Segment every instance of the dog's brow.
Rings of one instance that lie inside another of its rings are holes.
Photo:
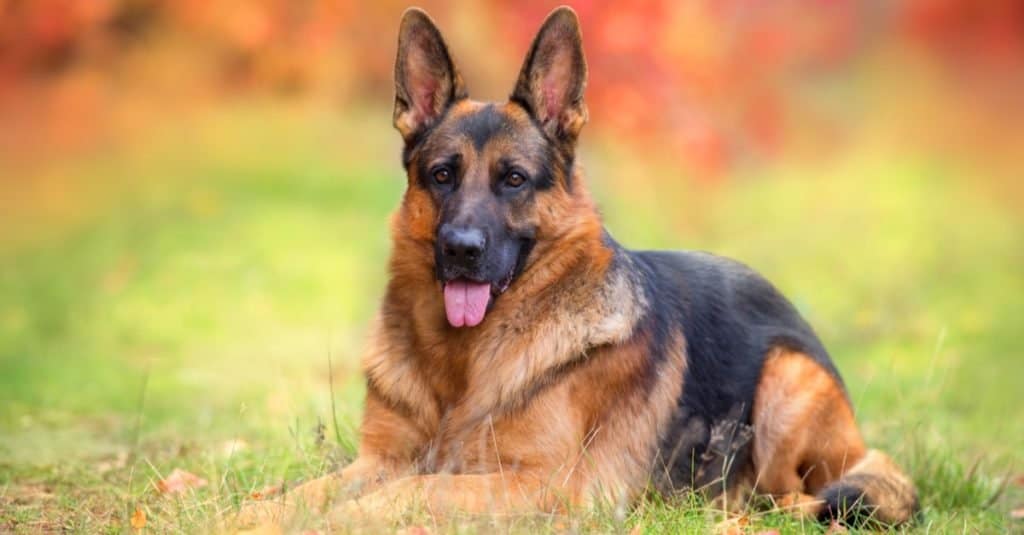
[[[462,158],[462,154],[456,152],[446,155],[440,156],[432,160],[428,163],[428,167],[434,167],[438,165],[446,164],[453,165],[457,165],[461,162]]]
[[[535,162],[531,162],[529,159],[512,156],[506,156],[496,160],[493,168],[500,172],[506,172],[515,169],[521,169],[532,175],[537,173],[537,166]]]
[[[510,118],[504,114],[493,104],[487,104],[479,110],[458,118],[455,127],[458,132],[466,136],[473,144],[477,151],[481,151],[488,141],[501,131],[510,129],[512,125]]]

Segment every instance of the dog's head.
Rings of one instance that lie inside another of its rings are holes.
[[[409,181],[400,217],[407,233],[433,246],[433,268],[439,282],[449,323],[454,327],[475,326],[531,262],[531,252],[546,241],[558,239],[573,229],[573,206],[583,197],[573,194],[573,163],[577,137],[588,115],[583,100],[586,69],[577,17],[571,9],[562,7],[549,14],[532,43],[511,96],[506,104],[472,102],[439,30],[423,10],[409,8],[402,18],[395,69],[396,87],[394,125],[405,141],[403,160]]]

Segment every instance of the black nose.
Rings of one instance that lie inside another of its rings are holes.
[[[446,260],[460,264],[467,267],[473,267],[478,263],[485,249],[486,242],[483,232],[479,229],[443,225],[439,235],[442,253]]]

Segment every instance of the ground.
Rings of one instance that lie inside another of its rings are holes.
[[[32,187],[3,184],[26,195],[26,205],[3,220],[0,281],[0,531],[120,532],[130,530],[133,512],[153,531],[202,531],[263,487],[312,478],[343,465],[353,457],[363,387],[357,364],[366,324],[384,287],[388,213],[398,204],[403,186],[397,136],[388,129],[386,109],[342,124],[320,108],[285,110],[241,103],[111,152],[43,168]],[[661,179],[637,157],[618,154],[609,142],[584,138],[590,181],[612,235],[633,248],[699,248],[740,259],[773,279],[816,327],[844,375],[869,443],[892,453],[918,483],[925,515],[911,532],[1002,532],[1016,528],[1008,513],[1024,501],[1019,486],[1002,484],[1020,465],[1024,423],[1018,412],[1024,380],[1019,368],[1024,276],[1023,222],[1002,200],[969,186],[957,168],[918,158],[892,158],[882,147],[860,147],[823,166],[761,166],[721,184]],[[570,518],[512,519],[509,531],[677,533],[706,531],[723,520],[718,510],[694,497],[667,504],[651,498],[632,511],[597,511]],[[824,528],[753,510],[735,524],[744,531],[819,532]],[[197,474],[209,484],[178,494],[162,494],[153,486],[176,468]],[[436,531],[489,531],[488,519],[458,519],[437,526],[423,516],[406,521]]]

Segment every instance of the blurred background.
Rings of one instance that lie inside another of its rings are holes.
[[[52,495],[69,482],[97,504],[92,518],[115,518],[119,500],[141,491],[124,470],[155,471],[183,464],[197,470],[228,439],[246,445],[274,476],[311,472],[307,456],[295,462],[292,444],[325,421],[348,454],[363,392],[357,366],[364,330],[386,283],[387,221],[404,188],[399,137],[391,128],[392,70],[398,22],[406,4],[392,1],[0,0],[0,484],[0,500],[23,500],[26,523],[75,518],[77,506],[33,505],[40,484]],[[938,448],[969,464],[980,458],[995,474],[1009,467],[1024,441],[1021,337],[1024,314],[1024,3],[1015,0],[783,1],[571,1],[582,21],[590,77],[586,96],[591,119],[581,139],[581,157],[611,233],[630,247],[707,249],[746,262],[772,279],[815,325],[843,371],[870,441],[890,446],[905,463],[911,447]],[[438,22],[475,99],[500,100],[508,95],[530,40],[554,1],[420,2]]]

